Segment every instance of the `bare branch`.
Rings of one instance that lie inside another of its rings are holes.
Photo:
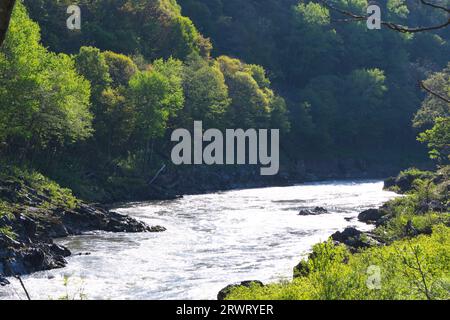
[[[0,46],[3,44],[8,28],[11,16],[16,0],[2,0],[0,3]]]
[[[390,22],[385,21],[381,21],[381,25],[383,25],[388,28],[395,31],[403,33],[415,33],[436,30],[444,28],[450,25],[450,16],[449,14],[449,18],[444,22],[438,25],[426,27],[410,27]],[[361,21],[366,20],[370,17],[366,15],[359,15],[352,12],[335,7],[326,0],[318,0],[326,7],[334,11],[351,18],[352,19],[345,19],[337,20],[338,22]],[[434,4],[428,2],[424,0],[420,0],[423,5],[432,7],[436,9],[442,10],[450,14],[450,9]]]
[[[20,283],[22,288],[24,291],[28,300],[31,300],[31,298],[29,294],[27,289],[26,288],[22,279],[19,275],[15,275],[14,277],[19,280]]]
[[[420,0],[422,4],[428,6],[445,11],[445,12],[450,13],[450,8],[446,8],[442,6],[435,4],[429,2],[424,0]]]
[[[444,101],[445,102],[450,104],[450,99],[447,98],[439,93],[438,93],[434,91],[428,87],[427,87],[423,81],[419,81],[419,86],[424,90],[430,94]]]

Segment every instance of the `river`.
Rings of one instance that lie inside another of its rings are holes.
[[[42,272],[22,277],[32,299],[57,299],[66,295],[70,298],[105,299],[215,299],[218,291],[228,284],[245,280],[258,280],[270,282],[292,278],[292,269],[309,251],[313,244],[327,239],[331,234],[348,226],[356,226],[363,231],[371,228],[355,219],[360,211],[379,206],[396,195],[391,192],[382,191],[383,183],[379,181],[330,181],[286,187],[276,187],[240,190],[189,196],[176,200],[128,204],[115,210],[144,221],[151,225],[162,225],[168,229],[163,233],[117,234],[98,232],[61,239],[56,241],[72,250],[73,256],[69,257],[67,268]],[[11,279],[12,284],[0,289],[0,299],[25,299],[17,280]],[[299,209],[322,206],[332,213],[318,216],[298,216]]]

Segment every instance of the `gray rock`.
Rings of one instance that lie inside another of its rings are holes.
[[[316,215],[320,215],[329,213],[328,210],[322,207],[315,207],[315,208],[311,210],[312,209],[304,209],[300,210],[299,215],[304,216]]]
[[[387,213],[379,209],[369,209],[362,212],[358,215],[358,219],[362,222],[369,223],[375,223],[385,215],[387,214]]]
[[[369,234],[360,231],[352,227],[348,227],[344,231],[335,233],[330,237],[336,242],[344,244],[349,247],[353,251],[355,251],[362,248],[366,248],[379,245],[381,244]]]

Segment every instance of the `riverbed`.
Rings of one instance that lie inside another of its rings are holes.
[[[36,273],[22,278],[32,299],[57,299],[62,297],[75,299],[215,299],[218,291],[228,284],[248,280],[260,280],[264,283],[292,279],[292,269],[310,250],[315,243],[326,240],[331,234],[348,226],[355,226],[362,231],[372,228],[358,221],[356,216],[363,210],[379,206],[396,196],[393,192],[382,191],[382,181],[328,181],[295,186],[248,189],[189,196],[176,200],[126,204],[114,211],[130,215],[151,225],[161,225],[167,228],[167,232],[133,234],[97,232],[58,240],[57,242],[68,247],[73,253],[66,268]],[[24,299],[25,296],[16,280],[9,279],[13,284],[0,288],[0,299]],[[300,209],[312,209],[317,206],[324,207],[330,213],[317,216],[298,216]]]

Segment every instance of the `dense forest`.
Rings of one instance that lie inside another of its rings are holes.
[[[206,128],[281,128],[282,174],[287,176],[305,165],[303,161],[355,160],[356,165],[364,169],[372,164],[399,167],[426,161],[424,149],[416,139],[418,132],[432,127],[436,115],[448,116],[448,105],[429,94],[418,113],[426,93],[418,89],[418,82],[427,78],[432,89],[445,93],[445,83],[436,80],[448,76],[449,28],[423,33],[402,33],[389,30],[368,30],[364,22],[342,23],[334,11],[313,1],[245,1],[155,0],[79,1],[83,21],[81,31],[69,31],[65,24],[69,1],[19,1],[13,15],[9,32],[1,51],[1,128],[1,158],[42,171],[85,198],[102,201],[118,200],[123,196],[117,190],[131,184],[142,190],[163,165],[169,166],[167,180],[177,180],[183,169],[171,167],[169,159],[171,129],[180,127],[191,128],[193,120],[202,120]],[[416,25],[433,25],[446,18],[444,12],[402,1],[389,1],[381,7],[389,20]],[[365,11],[366,1],[335,1],[340,7],[359,12]]]
[[[386,176],[412,165],[424,168],[406,170],[385,182],[385,188],[405,195],[379,208],[360,213],[359,220],[377,225],[370,233],[350,228],[334,234],[329,241],[315,245],[310,256],[294,268],[294,281],[267,285],[231,286],[221,298],[233,299],[449,299],[450,116],[450,42],[449,14],[450,0],[436,0],[433,5],[423,0],[398,0],[374,1],[381,7],[383,26],[380,31],[366,28],[366,8],[369,0],[80,0],[82,30],[68,30],[66,21],[71,0],[20,0],[2,2],[0,16],[0,285],[9,283],[5,276],[63,267],[68,250],[53,243],[51,239],[96,230],[120,232],[165,231],[165,227],[146,225],[126,216],[110,212],[103,205],[123,201],[177,198],[182,194],[241,187],[243,182],[251,186],[300,182],[328,178],[361,178]],[[203,121],[203,128],[268,128],[281,129],[281,174],[264,182],[252,166],[175,166],[170,161],[171,133],[176,128],[192,129],[193,121]],[[365,272],[369,266],[381,264],[387,269],[385,287],[374,291],[367,287]]]

